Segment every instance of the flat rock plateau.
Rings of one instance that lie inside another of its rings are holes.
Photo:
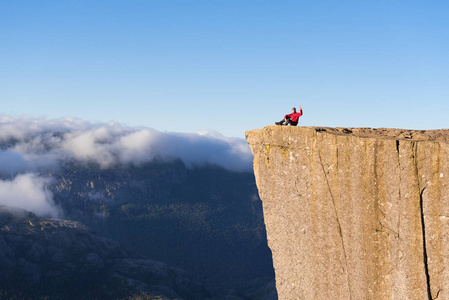
[[[449,299],[449,199],[449,130],[413,130],[393,129],[268,126],[262,129],[247,131],[246,137],[254,156],[254,170],[259,194],[262,200],[269,245],[272,251],[279,299]]]

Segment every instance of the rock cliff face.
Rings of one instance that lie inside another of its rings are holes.
[[[339,128],[269,126],[262,129],[247,131],[246,137],[254,155],[254,170],[259,193],[262,200],[269,245],[272,251],[279,299],[449,299],[449,206],[449,130],[419,131],[391,129]]]

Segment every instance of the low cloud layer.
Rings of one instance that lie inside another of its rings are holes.
[[[47,179],[41,178],[33,174],[23,174],[17,176],[12,180],[0,180],[0,205],[3,205],[11,207],[16,207],[31,211],[40,216],[43,216],[56,218],[62,215],[61,209],[55,205],[52,199],[52,195],[49,191],[45,190],[45,186],[48,181]]]
[[[189,133],[173,133],[161,132],[148,128],[135,128],[125,127],[115,123],[109,124],[93,124],[75,119],[68,119],[48,120],[28,118],[13,118],[0,116],[0,145],[1,143],[0,161],[11,161],[0,168],[0,172],[11,173],[26,169],[50,166],[72,159],[82,162],[94,162],[105,168],[120,164],[133,164],[137,165],[151,161],[155,158],[165,160],[181,159],[187,167],[203,166],[209,164],[217,165],[232,171],[252,171],[252,156],[249,147],[244,139],[225,137],[215,132]]]
[[[150,128],[140,127],[127,127],[116,123],[104,124],[94,124],[77,119],[69,118],[49,120],[25,117],[15,118],[7,116],[0,116],[0,178],[10,178],[0,182],[0,204],[10,205],[30,210],[40,215],[45,215],[57,216],[61,212],[52,204],[51,195],[44,191],[45,180],[33,174],[43,169],[56,168],[63,163],[69,161],[76,161],[80,163],[97,163],[103,168],[108,168],[120,165],[132,164],[136,166],[156,160],[170,161],[179,159],[189,168],[210,165],[216,165],[231,171],[251,171],[253,157],[246,141],[242,139],[225,137],[216,132],[180,133],[160,132]]]

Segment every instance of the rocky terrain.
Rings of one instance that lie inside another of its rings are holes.
[[[262,200],[269,245],[272,251],[279,299],[449,299],[449,271],[446,267],[449,260],[449,218],[449,130],[418,131],[414,130],[390,129],[268,126],[262,129],[245,132],[254,156],[254,170],[259,193]]]
[[[120,166],[112,168],[102,168],[95,164],[67,163],[56,169],[43,169],[39,175],[50,178],[45,187],[51,194],[54,201],[63,213],[62,220],[39,218],[31,214],[19,220],[3,211],[0,221],[8,223],[2,232],[4,267],[3,291],[29,291],[33,294],[39,286],[39,295],[50,296],[56,278],[64,278],[67,287],[58,296],[103,297],[106,293],[117,298],[139,293],[161,295],[175,299],[277,299],[271,253],[267,244],[261,201],[258,196],[253,174],[246,172],[231,172],[218,167],[208,167],[189,169],[180,161],[168,162],[154,162],[139,166]],[[12,244],[11,235],[7,228],[15,228],[23,234]],[[164,266],[165,274],[155,274],[156,265]],[[14,284],[8,283],[13,278],[17,279]],[[13,273],[23,269],[25,273]],[[31,254],[38,255],[33,261]],[[61,261],[56,264],[53,259]]]
[[[247,282],[260,281],[260,285],[264,286],[274,279],[271,254],[267,244],[261,201],[258,196],[253,174],[232,172],[213,167],[208,168],[188,169],[180,162],[166,163],[155,163],[133,168],[133,166],[110,169],[101,169],[94,166],[68,165],[56,172],[50,174],[54,181],[47,187],[53,192],[55,201],[59,203],[63,209],[66,219],[78,220],[87,225],[100,235],[111,238],[139,254],[188,270],[199,281],[212,288],[236,290],[246,289]]]
[[[153,260],[149,260],[125,250],[112,240],[99,237],[89,232],[85,226],[75,221],[38,218],[34,214],[23,210],[7,207],[0,207],[0,298],[35,299],[48,297],[52,299],[115,299],[139,296],[149,299],[205,299],[210,297],[208,291],[201,285],[192,281],[187,272]]]

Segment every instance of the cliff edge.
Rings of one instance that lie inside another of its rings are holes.
[[[268,126],[262,129],[247,131],[246,137],[254,156],[254,170],[258,189],[262,200],[269,245],[272,251],[279,299],[449,299],[449,217],[449,130],[420,131],[391,129]]]

